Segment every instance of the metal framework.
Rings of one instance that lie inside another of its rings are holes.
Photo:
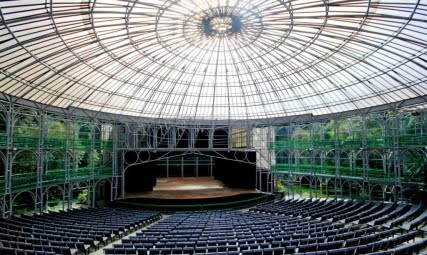
[[[278,183],[283,183],[288,196],[303,195],[314,197],[334,196],[347,198],[387,200],[394,201],[409,199],[418,192],[427,190],[425,180],[427,169],[427,113],[424,109],[414,112],[400,111],[389,111],[371,114],[364,114],[343,118],[335,118],[325,121],[314,121],[307,123],[291,123],[287,125],[274,128],[275,136],[271,141],[270,148],[272,156],[271,172]]]
[[[33,198],[35,211],[40,213],[45,209],[47,192],[54,187],[59,188],[62,194],[64,209],[70,209],[73,190],[84,188],[89,190],[88,206],[94,206],[99,184],[109,185],[110,189],[110,199],[115,200],[125,195],[125,185],[126,171],[129,167],[154,161],[167,165],[178,158],[183,165],[186,156],[210,158],[211,162],[203,162],[212,167],[212,158],[222,158],[256,165],[257,190],[271,193],[280,190],[281,184],[288,196],[303,195],[314,197],[328,196],[391,200],[409,199],[411,194],[426,189],[424,180],[427,172],[427,112],[424,105],[377,112],[355,112],[351,115],[318,116],[308,119],[304,117],[291,119],[287,122],[272,122],[268,125],[261,124],[231,125],[206,125],[187,123],[151,123],[142,117],[139,121],[113,121],[91,116],[90,112],[84,117],[75,114],[39,104],[18,104],[23,100],[3,95],[0,106],[0,160],[3,172],[0,176],[0,202],[3,218],[12,215],[15,198],[26,192]],[[255,163],[248,160],[248,152],[256,152],[257,158]],[[127,154],[137,155],[132,163],[126,161]],[[220,152],[233,152],[235,157],[226,157]],[[158,158],[151,157],[155,152],[163,152]],[[191,164],[197,164],[196,158]]]
[[[113,148],[113,133],[118,133],[112,124],[91,119],[76,118],[70,115],[57,115],[45,110],[41,104],[38,108],[32,108],[16,104],[13,98],[9,97],[10,100],[0,102],[0,139],[1,177],[0,181],[1,209],[3,217],[7,217],[12,214],[13,205],[16,198],[22,194],[27,193],[32,197],[34,204],[34,211],[40,213],[45,209],[47,194],[51,188],[58,188],[62,195],[63,209],[71,209],[73,190],[85,188],[89,191],[88,206],[95,206],[95,189],[100,182],[104,180],[113,181],[115,174],[113,170],[113,164],[116,160],[116,152]],[[118,197],[112,190],[111,198]]]
[[[15,199],[25,192],[32,197],[36,213],[44,211],[47,193],[54,187],[61,191],[65,210],[71,206],[73,191],[85,187],[89,192],[89,205],[94,206],[99,184],[110,184],[111,200],[124,196],[126,171],[130,166],[179,156],[224,157],[220,152],[237,152],[233,160],[249,163],[247,153],[255,151],[257,155],[257,189],[266,192],[273,192],[283,188],[291,195],[298,193],[315,197],[332,195],[370,199],[399,200],[409,198],[405,193],[424,189],[426,152],[427,50],[426,0],[192,0],[62,0],[0,1],[0,155],[3,172],[0,179],[0,203],[3,218],[11,216]],[[127,154],[137,154],[136,162],[126,162]],[[160,158],[151,158],[152,152],[164,152]]]
[[[168,119],[219,120],[252,120],[308,114],[323,115],[389,104],[427,95],[425,83],[427,71],[425,67],[426,41],[425,0],[295,0],[291,1],[277,0],[151,0],[147,1],[109,0],[58,1],[54,0],[22,0],[18,1],[2,1],[0,7],[0,43],[0,91],[18,97],[62,108],[72,107],[131,116]]]

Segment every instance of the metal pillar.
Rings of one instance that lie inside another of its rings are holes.
[[[396,190],[396,196],[394,199],[397,201],[403,201],[402,183],[401,168],[401,157],[399,139],[399,114],[395,113],[392,118],[392,125],[393,147],[393,161],[395,177],[394,189]]]
[[[310,145],[309,149],[310,155],[310,196],[311,199],[313,196],[312,192],[313,188],[313,182],[314,184],[314,190],[316,190],[316,177],[315,160],[314,141],[313,142],[314,136],[313,124],[312,122],[309,126],[310,130]],[[314,192],[315,198],[317,198],[317,192]]]
[[[340,164],[340,159],[341,151],[339,137],[339,131],[340,133],[339,127],[339,123],[337,119],[335,119],[334,126],[334,152],[335,172],[334,191],[335,197],[342,197],[342,188],[341,190],[342,185]]]
[[[214,131],[214,126],[212,126],[212,128],[208,130],[208,148],[212,150],[213,148]]]
[[[68,210],[72,208],[72,190],[73,186],[71,182],[71,168],[70,163],[71,159],[70,157],[70,153],[72,153],[70,149],[70,120],[69,115],[68,117],[64,123],[65,125],[66,130],[65,153],[65,163],[64,165],[65,169],[64,174],[63,199],[63,210],[67,209]]]
[[[90,124],[90,149],[89,156],[90,174],[90,178],[88,182],[88,206],[91,207],[95,207],[96,197],[96,191],[95,189],[96,183],[95,174],[96,176],[94,161],[95,141],[95,134],[96,134],[95,130],[96,128],[94,124],[94,120],[92,120]]]
[[[228,150],[231,150],[233,146],[233,139],[232,128],[230,125],[228,128],[228,136],[227,134],[228,140],[228,144],[227,146]]]
[[[12,182],[13,148],[13,141],[14,121],[15,117],[14,110],[14,106],[13,102],[10,102],[6,114],[6,124],[7,140],[5,160],[5,189],[3,197],[2,212],[2,217],[7,218],[11,217],[12,213]]]
[[[246,147],[248,148],[252,148],[253,146],[252,141],[251,137],[252,139],[252,135],[253,127],[251,126],[247,126],[246,129]],[[271,141],[266,141],[269,142]]]
[[[272,177],[274,177],[272,169],[273,164],[276,164],[277,162],[276,156],[274,152],[273,152],[269,149],[270,145],[270,142],[268,141],[271,141],[275,139],[275,128],[270,126],[269,128],[268,126],[268,134],[266,142],[265,140],[265,145],[267,152],[269,156],[269,159],[267,167],[268,174],[270,182],[270,193],[273,194],[276,190],[275,179]]]
[[[196,133],[196,129],[195,128],[191,128],[190,130],[189,128],[190,135],[190,139],[189,144],[188,142],[189,148],[190,150],[194,150],[195,149],[196,139],[197,137]]]
[[[362,154],[363,174],[362,178],[363,180],[363,184],[362,186],[365,191],[367,187],[368,193],[368,199],[372,201],[372,195],[370,191],[369,172],[369,155],[367,139],[367,125],[366,116],[364,113],[362,116],[362,145],[361,151],[362,149]]]
[[[119,139],[118,134],[119,129],[117,125],[118,124],[113,124],[112,129],[113,142],[112,159],[112,168],[113,174],[112,172],[111,187],[111,199],[114,200],[118,199],[119,195],[119,189],[118,191],[119,185],[119,181],[118,172],[119,166],[118,139]]]
[[[38,158],[37,159],[37,180],[35,194],[35,213],[39,213],[39,214],[43,213],[44,207],[44,201],[43,178],[44,173],[45,153],[44,146],[45,130],[46,126],[45,125],[45,116],[43,112],[42,112],[40,116],[38,117],[39,131],[38,147],[37,154]]]

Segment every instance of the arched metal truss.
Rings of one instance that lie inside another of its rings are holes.
[[[0,91],[18,97],[61,108],[74,108],[150,118],[198,120],[241,120],[296,116],[306,114],[323,115],[355,110],[419,98],[425,101],[426,89],[426,0],[295,0],[291,1],[279,0],[152,0],[148,1],[108,0],[23,0],[19,1],[2,1],[0,5]]]

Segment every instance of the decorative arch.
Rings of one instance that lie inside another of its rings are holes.
[[[326,152],[324,160],[324,164],[322,173],[330,175],[335,175],[335,150],[330,150]]]
[[[374,149],[369,151],[368,156],[368,175],[370,179],[391,180],[393,180],[395,176],[393,174],[392,176],[388,175],[385,166],[386,166],[385,162],[385,158],[382,152],[378,150]]]
[[[363,177],[364,177],[364,173],[363,154],[363,150],[361,149],[357,150],[352,150],[353,157],[354,157],[353,161],[353,165],[354,171],[353,169],[354,176]]]
[[[340,163],[339,161],[340,166],[339,168],[341,177],[342,176],[355,176],[354,170],[352,166],[351,156],[351,152],[347,150],[342,150],[339,157]]]
[[[303,197],[304,193],[308,192],[306,191],[310,192],[311,186],[311,181],[309,176],[300,176],[298,177],[299,181],[299,189],[297,193],[302,197]]]
[[[31,198],[30,202],[32,202],[33,207],[32,211],[35,211],[35,195],[32,191],[26,190],[28,191],[17,192],[19,193],[14,194],[11,200],[11,212],[13,215],[13,211],[17,209],[18,209],[16,204],[15,203],[17,199],[18,198],[23,196],[25,197],[23,198],[24,200],[26,195],[28,200],[28,198]],[[27,204],[29,203],[24,203]]]
[[[350,181],[351,196],[357,199],[364,199],[364,197],[362,195],[363,191],[363,187],[360,182],[354,181]]]
[[[38,155],[35,151],[29,150],[21,150],[13,155],[12,160],[12,181],[13,185],[12,187],[12,191],[17,191],[34,188],[36,187],[37,179],[37,167]]]
[[[38,141],[40,129],[40,122],[36,112],[29,109],[19,109],[15,111],[15,115],[12,132],[15,138],[15,142],[14,140],[15,145],[21,145],[23,146],[27,144],[22,144],[18,137],[33,138]]]
[[[228,128],[224,127],[222,127],[214,129],[213,134],[213,148],[228,148],[228,139],[229,133]]]
[[[352,193],[351,184],[349,180],[343,180],[341,183],[341,190],[343,198],[350,198],[351,200],[352,196]]]
[[[381,200],[385,201],[385,192],[386,186],[383,184],[374,184],[369,187],[369,198],[373,199],[374,200]]]
[[[63,199],[65,192],[64,188],[62,186],[58,185],[54,185],[47,187],[43,192],[43,196],[44,204],[48,209],[49,205],[49,200],[50,202],[52,198],[58,200]],[[61,204],[65,201],[62,201],[62,203],[55,204],[57,205]]]

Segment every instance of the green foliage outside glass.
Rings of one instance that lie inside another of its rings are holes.
[[[82,190],[78,195],[78,203],[83,204],[87,203],[88,199],[88,190],[86,189]]]
[[[361,116],[357,116],[324,122],[288,126],[277,128],[274,146],[276,163],[272,167],[273,171],[315,172],[321,174],[335,175],[336,168],[334,150],[338,146],[340,164],[339,168],[341,176],[362,177],[364,168],[361,149],[364,131],[364,122],[366,126],[366,139],[368,148],[368,170],[369,178],[394,182],[395,178],[393,157],[395,142],[393,135],[397,133],[399,149],[400,169],[403,181],[423,183],[425,174],[427,170],[426,163],[425,146],[427,146],[427,111],[420,112],[400,114],[397,122],[399,129],[394,130],[394,112],[366,116],[365,121]]]

